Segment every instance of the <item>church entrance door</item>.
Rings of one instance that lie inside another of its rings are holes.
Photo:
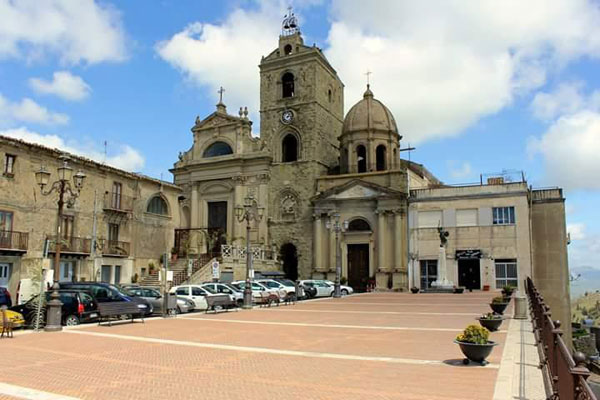
[[[286,278],[294,281],[298,279],[298,259],[296,246],[291,243],[286,243],[281,246],[280,252],[280,256],[283,263],[283,270],[286,276]]]
[[[208,230],[210,245],[209,252],[216,253],[221,253],[221,244],[226,244],[227,224],[227,201],[216,201],[214,202],[208,202]]]
[[[463,286],[467,289],[474,289],[478,290],[481,289],[480,272],[480,259],[458,259],[459,286]]]
[[[369,278],[369,244],[348,244],[348,284],[357,292],[364,292],[366,291]]]

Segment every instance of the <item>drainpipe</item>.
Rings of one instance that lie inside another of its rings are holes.
[[[97,237],[97,190],[95,190],[94,193],[93,221],[91,248],[91,252],[90,257],[92,261],[92,275],[91,280],[95,282],[97,280],[96,267],[95,263],[96,261]]]

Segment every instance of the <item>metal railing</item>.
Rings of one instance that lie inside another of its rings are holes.
[[[103,199],[103,209],[105,210],[125,212],[132,212],[133,208],[134,197],[124,195],[120,193],[114,192],[105,192]]]
[[[70,237],[66,238],[61,238],[61,253],[74,253],[91,254],[91,245],[92,239],[90,239],[79,237]],[[56,245],[55,236],[49,236],[50,244],[49,251],[54,253]]]
[[[198,246],[203,243],[208,252],[217,253],[220,251],[220,245],[226,242],[226,232],[221,228],[212,228],[202,227],[199,228],[175,229],[174,246],[176,254],[181,257],[187,256],[188,251],[192,250],[193,246]],[[194,238],[195,234],[199,235]]]
[[[119,256],[123,257],[125,256],[129,256],[130,252],[130,243],[128,242],[111,240],[103,239],[98,239],[98,244],[101,251],[103,255],[115,256]]]
[[[540,353],[540,366],[544,372],[544,376],[552,391],[550,398],[557,400],[597,400],[586,380],[591,373],[587,368],[585,362],[586,357],[583,353],[577,352],[572,356],[562,337],[561,325],[559,321],[552,320],[549,306],[545,304],[544,299],[535,287],[530,277],[526,279],[526,288],[529,300],[537,346]]]
[[[246,246],[225,245],[221,245],[221,254],[224,261],[241,260],[246,260]],[[277,261],[277,251],[272,250],[261,247],[251,246],[250,250],[252,254],[252,259],[256,261]]]
[[[20,232],[4,230],[0,230],[0,249],[11,250],[16,250],[27,251],[28,247],[28,233],[24,232]]]

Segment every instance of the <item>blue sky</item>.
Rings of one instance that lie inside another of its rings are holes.
[[[390,107],[404,136],[403,143],[417,146],[410,159],[424,164],[438,177],[448,183],[479,182],[479,174],[522,169],[532,186],[564,186],[572,241],[570,248],[571,266],[600,266],[600,219],[597,209],[600,199],[600,88],[600,3],[582,0],[513,2],[484,1],[473,3],[445,1],[378,1],[366,6],[359,0],[291,1],[299,18],[305,43],[321,47],[346,85],[346,110],[362,97],[367,69],[373,72],[371,79],[374,95]],[[225,86],[225,102],[234,115],[240,106],[248,106],[258,134],[258,62],[276,46],[281,19],[289,3],[281,1],[129,1],[125,2],[52,0],[44,2],[0,0],[0,14],[7,23],[0,27],[0,133],[60,147],[104,161],[104,141],[107,145],[107,163],[171,181],[169,170],[180,152],[191,147],[190,129],[197,114],[203,117],[213,112],[219,86]]]

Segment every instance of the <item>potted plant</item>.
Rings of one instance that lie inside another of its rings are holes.
[[[490,302],[490,306],[494,313],[501,314],[503,314],[509,303],[507,302],[505,298],[500,296],[501,297],[495,297],[493,298],[491,304]]]
[[[413,294],[419,293],[420,289],[415,286],[412,286],[414,287],[410,287],[412,288],[410,289]]]
[[[502,293],[504,297],[508,297],[509,298],[511,297],[514,290],[515,289],[514,286],[509,285],[505,285],[502,289]]]
[[[486,359],[489,355],[494,347],[497,343],[489,340],[489,332],[486,328],[475,325],[469,325],[463,332],[457,336],[454,342],[458,344],[462,352],[466,358],[462,361],[466,365],[471,361],[480,363],[482,365],[486,365],[487,363]]]
[[[171,252],[171,261],[173,262],[177,261],[178,255],[177,249],[174,247],[172,247]]]
[[[503,319],[503,316],[498,314],[492,313],[487,313],[478,318],[479,321],[482,326],[490,331],[497,331],[502,323]]]

